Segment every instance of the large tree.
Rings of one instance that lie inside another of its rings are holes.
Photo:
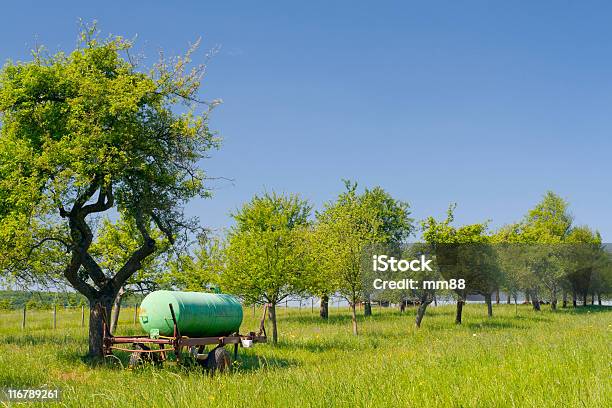
[[[59,248],[68,254],[61,275],[75,289],[87,297],[90,305],[89,338],[89,355],[102,355],[102,323],[119,291],[157,249],[159,244],[152,234],[154,228],[159,229],[170,243],[177,243],[198,224],[184,215],[183,204],[192,198],[209,196],[204,176],[197,163],[219,142],[208,126],[208,112],[213,104],[200,105],[197,96],[204,67],[189,68],[190,55],[171,61],[163,60],[149,69],[142,69],[130,55],[131,42],[119,37],[100,38],[93,27],[85,30],[76,49],[69,53],[48,54],[43,50],[35,50],[32,61],[7,63],[0,71],[0,232],[2,272],[43,272],[29,260],[43,258],[46,250]],[[102,214],[118,212],[136,228],[140,236],[139,245],[116,271],[106,270],[92,254],[91,248],[96,239],[94,220]]]

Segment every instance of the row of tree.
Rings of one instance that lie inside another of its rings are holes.
[[[422,243],[406,244],[407,239],[416,233],[415,221],[411,219],[408,204],[394,199],[380,187],[365,190],[359,195],[356,184],[347,181],[345,191],[311,216],[311,206],[296,195],[265,194],[254,198],[234,214],[236,224],[223,239],[213,240],[198,248],[194,256],[184,254],[171,262],[171,272],[164,277],[171,286],[199,290],[208,285],[220,286],[223,290],[240,296],[247,304],[269,304],[274,342],[278,336],[275,307],[288,297],[316,296],[321,298],[321,318],[328,318],[328,298],[334,294],[344,297],[350,306],[354,334],[358,334],[356,306],[363,302],[365,316],[371,314],[371,302],[406,304],[419,304],[415,326],[420,326],[427,307],[437,296],[453,295],[457,300],[456,323],[461,323],[463,305],[469,294],[484,295],[489,317],[493,314],[492,295],[502,290],[517,301],[520,292],[529,296],[535,310],[540,310],[541,297],[546,297],[555,311],[559,295],[563,297],[563,305],[567,306],[567,295],[571,294],[576,305],[576,297],[594,293],[601,298],[611,292],[612,284],[609,254],[602,245],[600,235],[583,226],[574,226],[565,201],[551,192],[518,223],[490,231],[485,222],[454,227],[453,205],[442,222],[430,217],[421,222]],[[371,254],[384,253],[407,259],[417,259],[422,255],[432,259],[432,269],[382,274],[372,272]],[[463,280],[465,286],[442,290],[434,286],[400,290],[373,290],[372,280],[377,277],[413,279],[417,281]]]

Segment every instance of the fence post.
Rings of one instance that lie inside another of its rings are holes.
[[[21,324],[22,329],[25,329],[26,325],[26,313],[27,307],[24,303],[23,311],[22,322],[22,326]]]
[[[57,317],[57,306],[58,305],[54,304],[53,309],[53,329],[56,329]]]
[[[84,327],[85,315],[85,307],[83,304],[81,307],[81,327]]]

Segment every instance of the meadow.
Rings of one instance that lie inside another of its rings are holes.
[[[591,306],[550,311],[548,307],[538,314],[527,305],[494,305],[494,318],[488,319],[484,304],[468,304],[464,309],[464,325],[454,325],[454,305],[430,307],[420,330],[414,328],[414,307],[401,314],[397,309],[375,308],[373,317],[360,317],[360,336],[351,335],[348,309],[332,307],[329,322],[323,321],[309,309],[279,308],[279,345],[261,344],[249,349],[240,349],[240,356],[231,373],[212,376],[204,374],[198,367],[187,368],[169,364],[161,368],[149,366],[130,370],[115,362],[95,365],[83,359],[87,349],[86,328],[81,327],[81,310],[58,310],[58,328],[53,330],[51,311],[30,311],[26,329],[21,330],[21,311],[3,312],[0,316],[0,387],[23,388],[44,386],[61,388],[61,401],[44,406],[91,407],[173,406],[178,407],[214,406],[219,407],[382,407],[553,407],[612,406],[612,307]],[[122,309],[118,334],[140,333],[140,327],[133,324],[133,308]],[[255,330],[261,310],[246,309],[242,332]]]

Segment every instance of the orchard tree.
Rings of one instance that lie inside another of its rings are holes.
[[[381,230],[382,222],[375,209],[361,200],[356,192],[356,184],[345,181],[346,191],[340,195],[335,202],[327,203],[322,211],[317,214],[317,222],[312,243],[316,261],[332,287],[350,303],[353,334],[358,335],[358,328],[356,316],[356,303],[364,299],[364,257],[370,259],[366,251],[369,246],[380,241],[383,237]]]
[[[304,236],[305,248],[304,252],[306,263],[305,286],[307,295],[319,297],[320,301],[319,310],[319,316],[323,319],[329,319],[329,304],[330,294],[337,292],[338,284],[332,270],[326,268],[327,263],[322,258],[327,252],[322,250],[323,248],[320,241],[322,234],[318,224],[312,224],[307,229]]]
[[[559,196],[549,191],[544,196],[541,202],[528,212],[523,221],[521,236],[523,242],[527,244],[524,255],[528,258],[527,264],[532,273],[536,276],[538,282],[528,289],[534,309],[540,311],[540,299],[539,286],[542,285],[550,292],[551,309],[556,310],[558,293],[566,273],[561,257],[562,245],[566,240],[571,231],[573,218],[569,212],[569,204]]]
[[[401,250],[401,245],[404,241],[414,230],[413,219],[409,217],[410,213],[408,203],[394,199],[390,194],[380,187],[376,187],[372,189],[366,189],[362,195],[358,195],[358,199],[362,205],[369,209],[378,220],[378,227],[377,240],[379,245],[384,245],[388,251],[399,254]],[[364,296],[364,315],[369,316],[372,314],[369,287],[367,287]]]
[[[202,66],[189,69],[191,50],[185,57],[170,61],[162,60],[149,70],[141,69],[130,55],[132,43],[120,37],[100,38],[93,27],[82,32],[79,45],[72,52],[49,55],[43,49],[34,50],[32,61],[7,63],[0,71],[0,241],[4,273],[45,273],[30,261],[44,259],[46,251],[67,253],[67,259],[59,274],[75,289],[87,297],[90,307],[89,334],[89,355],[97,357],[102,355],[103,318],[108,315],[118,292],[159,248],[160,239],[152,234],[153,229],[159,230],[170,244],[179,245],[198,224],[184,215],[182,206],[190,199],[209,196],[204,174],[197,165],[219,141],[208,128],[208,115],[212,104],[199,105],[197,95],[204,70]],[[92,225],[97,216],[118,211],[139,233],[138,246],[126,257],[123,265],[112,272],[104,268],[91,252],[97,237]]]
[[[518,297],[520,292],[533,285],[527,282],[535,280],[524,262],[525,246],[522,241],[520,224],[516,223],[501,227],[492,237],[498,257],[499,265],[502,271],[502,286],[507,294],[509,304],[511,298],[514,299],[516,312],[518,312]]]
[[[593,294],[597,291],[601,292],[602,287],[609,278],[607,275],[610,271],[607,264],[608,263],[609,255],[602,246],[600,234],[585,226],[580,226],[572,229],[567,237],[565,246],[567,271],[566,269],[566,278],[572,291],[574,307],[576,304],[576,297],[580,295],[583,301],[583,305],[586,306],[589,292]]]
[[[431,245],[436,257],[436,263],[442,276],[447,280],[453,279],[457,281],[462,278],[466,286],[454,288],[458,298],[455,323],[461,324],[463,306],[468,295],[473,293],[484,295],[487,306],[488,317],[492,317],[492,294],[499,286],[502,280],[502,276],[497,257],[491,242],[491,238],[487,233],[487,223],[479,223],[455,227],[451,225],[454,220],[454,211],[455,205],[451,205],[447,212],[447,218],[440,222],[431,217],[422,222],[423,236],[424,241]]]
[[[288,196],[266,193],[262,196],[257,195],[232,216],[237,224],[229,231],[226,253],[227,266],[221,278],[222,289],[238,296],[249,303],[265,303],[269,305],[269,315],[273,328],[272,335],[274,344],[278,342],[278,334],[276,312],[276,305],[289,296],[304,293],[308,266],[307,262],[305,241],[311,208],[309,204],[295,195]]]
[[[374,245],[378,245],[386,250],[391,250],[399,254],[401,244],[413,231],[413,221],[410,217],[409,204],[395,199],[390,194],[380,187],[366,188],[362,194],[357,194],[357,184],[344,179],[346,191],[339,195],[335,203],[328,203],[322,212],[317,214],[317,222],[313,228],[309,238],[313,241],[309,246],[313,264],[311,273],[310,292],[321,297],[321,307],[320,314],[322,318],[327,318],[329,295],[337,292],[344,285],[336,268],[328,268],[329,260],[324,257],[331,256],[328,248],[324,248],[327,237],[321,236],[330,232],[330,218],[339,217],[338,212],[348,211],[361,212],[361,216],[367,223],[377,231],[370,231],[360,225],[360,230],[365,233],[363,240],[364,245],[360,246],[364,251],[367,247],[371,251]],[[371,301],[372,289],[366,285],[361,285],[359,297],[364,301],[364,316],[371,316]],[[362,267],[359,274],[363,281],[365,271]]]
[[[213,289],[219,287],[221,276],[225,269],[225,242],[218,237],[214,237],[202,236],[191,252],[186,252],[177,254],[167,262],[167,271],[163,274],[159,276],[157,283],[162,287],[175,288],[182,290],[193,291],[204,291]]]
[[[520,279],[524,291],[531,300],[534,310],[540,311],[541,289],[547,289],[549,296],[552,310],[556,310],[559,292],[563,291],[563,304],[566,305],[566,292],[571,285],[575,297],[576,291],[584,292],[583,285],[586,280],[585,273],[590,280],[595,254],[592,250],[598,248],[601,241],[598,232],[593,232],[587,227],[573,227],[573,218],[569,211],[569,203],[549,190],[535,207],[528,212],[520,223],[502,228],[496,236],[497,240],[508,254],[512,252],[511,262],[518,267],[518,271],[506,262],[506,277],[514,277]],[[585,266],[586,261],[591,266]]]
[[[377,272],[376,278],[388,281],[400,281],[404,279],[411,279],[418,283],[413,287],[407,287],[404,289],[393,289],[383,290],[377,294],[377,298],[384,298],[389,301],[403,302],[403,306],[408,301],[418,305],[416,312],[415,324],[416,328],[420,328],[428,306],[434,301],[436,294],[436,288],[423,286],[422,281],[437,281],[441,280],[439,269],[436,263],[436,256],[430,244],[423,243],[402,244],[399,256],[400,259],[410,260],[419,259],[422,257],[431,261],[428,268],[418,268],[415,270],[410,269],[406,271],[398,270],[394,271],[389,268],[385,271],[381,271]],[[394,254],[394,249],[390,248],[381,253]]]

